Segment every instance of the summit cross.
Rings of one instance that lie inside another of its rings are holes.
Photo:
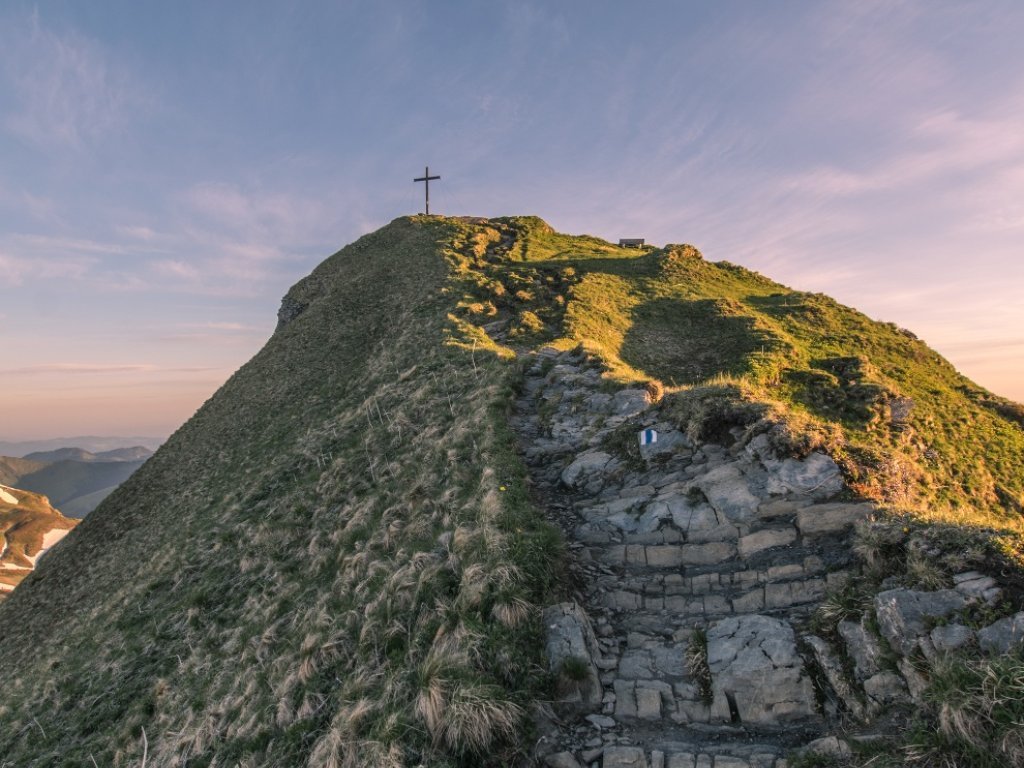
[[[438,180],[442,177],[438,175],[432,176],[429,173],[429,166],[426,166],[424,176],[419,178],[414,178],[414,183],[419,182],[425,182],[425,213],[429,216],[429,180]]]

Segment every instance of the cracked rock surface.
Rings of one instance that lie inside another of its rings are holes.
[[[592,634],[596,642],[579,695],[567,692],[560,734],[547,752],[549,765],[623,766],[709,768],[771,768],[785,764],[784,754],[825,734],[826,729],[795,626],[806,618],[828,588],[845,580],[851,559],[845,539],[853,522],[869,513],[870,505],[826,504],[842,481],[838,469],[829,457],[814,453],[805,461],[773,457],[764,439],[745,445],[696,444],[663,416],[644,390],[627,388],[608,394],[599,367],[580,355],[546,349],[532,359],[512,419],[538,502],[562,528],[570,545],[578,588],[576,603],[554,606],[545,612],[553,672],[566,655],[578,655]],[[639,448],[640,460],[621,449],[622,434],[636,440],[642,429],[655,429],[658,441]],[[591,668],[598,675],[599,695],[588,689]],[[580,700],[593,702],[591,712],[580,714]]]
[[[956,621],[957,612],[973,604],[995,604],[1003,593],[992,577],[972,571],[953,576],[953,588],[927,591],[900,588],[879,592],[872,605],[876,620],[839,621],[834,637],[810,633],[807,620],[828,591],[840,589],[857,568],[849,543],[853,527],[876,512],[873,504],[834,500],[845,486],[833,459],[814,451],[802,459],[774,456],[766,434],[748,438],[737,428],[721,443],[692,441],[642,389],[626,388],[610,394],[599,365],[581,353],[545,349],[531,357],[511,421],[532,480],[534,499],[563,530],[570,549],[576,600],[545,610],[549,664],[557,676],[571,658],[572,680],[560,679],[557,733],[543,740],[537,756],[548,766],[603,768],[783,768],[794,749],[845,755],[850,747],[830,732],[853,725],[866,728],[888,708],[919,701],[928,679],[920,664],[974,643],[987,653],[1004,653],[1024,643],[1024,613],[1004,618],[976,631]],[[641,446],[640,433],[654,429],[658,440]]]

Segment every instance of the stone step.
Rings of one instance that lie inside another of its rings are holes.
[[[673,585],[646,584],[641,590],[622,586],[600,591],[598,600],[603,607],[620,611],[636,611],[657,612],[677,618],[699,616],[714,618],[735,614],[770,612],[818,603],[826,594],[830,584],[825,577],[755,584],[745,588],[721,587],[706,593],[677,594]]]
[[[791,578],[790,572],[800,575],[817,574],[825,569],[819,548],[798,546],[781,547],[754,557],[742,557],[734,541],[684,542],[666,541],[650,535],[630,541],[626,536],[618,541],[598,542],[588,541],[581,537],[576,540],[591,544],[592,560],[611,566],[645,567],[690,573],[697,572],[722,572],[726,573],[758,571],[766,573],[771,570],[783,578]],[[792,571],[797,566],[801,571]],[[670,531],[668,539],[674,536]]]
[[[601,768],[782,768],[786,763],[779,748],[770,744],[723,744],[712,747],[703,742],[668,744],[659,750],[631,745],[618,745],[606,747],[601,750]],[[581,750],[582,765],[598,765],[597,761],[588,763],[585,759],[591,755]]]

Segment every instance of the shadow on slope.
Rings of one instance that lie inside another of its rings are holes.
[[[773,344],[774,339],[755,327],[754,319],[744,314],[741,307],[733,302],[712,299],[688,300],[667,297],[650,300],[635,307],[631,314],[631,323],[623,338],[620,355],[626,363],[672,386],[693,384],[719,376],[739,376],[749,371],[751,355]]]

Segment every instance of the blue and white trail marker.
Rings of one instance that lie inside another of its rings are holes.
[[[639,441],[641,446],[645,446],[657,443],[658,435],[657,431],[651,428],[642,430],[639,434]]]

